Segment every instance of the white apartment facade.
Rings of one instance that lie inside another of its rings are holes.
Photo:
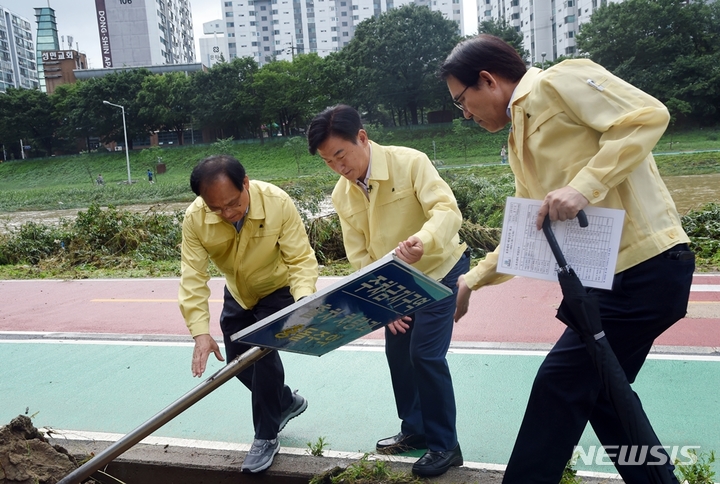
[[[95,0],[97,21],[100,39],[103,68],[147,66],[169,64],[186,64],[195,62],[195,54],[193,30],[189,0]]]
[[[504,20],[522,34],[524,41],[524,48],[530,52],[530,63],[541,63],[545,60],[552,61],[563,55],[571,57],[578,53],[575,38],[581,24],[590,20],[590,16],[599,7],[608,3],[619,3],[624,0],[476,0],[478,24],[486,20]]]
[[[39,88],[35,48],[33,40],[31,23],[27,19],[14,14],[9,10],[0,5],[0,92],[5,92],[9,87],[35,89]]]
[[[230,61],[230,56],[228,46],[228,40],[225,33],[225,21],[218,19],[203,24],[203,33],[207,36],[199,38],[200,62],[205,66],[209,68],[222,61]]]
[[[230,59],[237,57],[252,57],[261,65],[274,60],[292,60],[295,54],[313,52],[323,57],[342,48],[352,39],[356,26],[364,20],[413,1],[409,0],[222,0],[223,12]],[[463,13],[462,0],[414,0],[418,4],[427,6],[442,13],[445,18],[457,21],[458,32],[462,34],[462,19]]]

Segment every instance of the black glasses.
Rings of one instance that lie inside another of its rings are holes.
[[[469,84],[459,95],[454,98],[453,99],[453,103],[456,107],[462,111],[466,110],[465,109],[463,105],[460,101],[460,99],[470,86]]]

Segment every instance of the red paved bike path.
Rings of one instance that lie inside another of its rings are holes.
[[[114,280],[30,281],[0,281],[0,332],[42,332],[107,333],[164,335],[188,335],[176,302],[178,279],[118,279]],[[562,298],[559,286],[555,283],[517,277],[501,285],[485,287],[473,293],[469,313],[456,325],[453,340],[459,342],[526,343],[553,343],[564,330],[564,325],[555,319],[555,311]],[[688,315],[659,338],[655,344],[674,346],[720,347],[720,274],[695,274]],[[223,279],[212,279],[211,284],[212,335],[221,336],[217,320],[220,313]],[[321,278],[317,287],[322,288],[334,282],[337,278]],[[366,338],[382,339],[382,333],[377,331]]]

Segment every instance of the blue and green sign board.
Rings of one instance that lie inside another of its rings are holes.
[[[357,272],[234,334],[230,339],[256,346],[267,347],[290,352],[320,356],[357,339],[403,316],[409,315],[440,300],[452,295],[452,291],[391,254]]]

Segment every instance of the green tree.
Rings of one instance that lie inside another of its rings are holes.
[[[478,27],[478,34],[490,34],[499,37],[515,48],[521,58],[527,62],[530,54],[524,47],[522,34],[511,25],[504,19],[497,20],[486,20],[480,23]]]
[[[296,55],[293,61],[275,61],[264,65],[255,76],[253,87],[263,106],[262,112],[264,121],[268,124],[275,122],[279,125],[283,135],[288,136],[293,125],[297,128],[305,125],[306,119],[328,105],[329,98],[324,88],[325,82],[323,75],[322,60],[316,53]]]
[[[194,93],[194,112],[201,126],[214,129],[218,138],[240,137],[249,130],[253,135],[257,133],[255,126],[259,128],[260,122],[259,116],[260,108],[259,101],[253,92],[252,85],[254,81],[254,77],[258,70],[258,64],[251,58],[236,58],[230,63],[218,63],[206,72],[200,72],[192,77],[192,89]]]
[[[720,121],[720,73],[717,68],[720,61],[720,3],[702,1],[684,2],[676,0],[629,0],[622,3],[612,3],[598,9],[587,24],[582,25],[576,39],[579,49],[589,54],[591,58],[624,79],[665,102],[674,99],[688,104],[691,108],[688,118],[697,120]]]
[[[341,52],[340,56],[350,72],[357,91],[354,96],[353,104],[371,112],[379,110],[381,105],[391,109],[399,124],[418,124],[423,110],[430,107],[443,92],[447,98],[446,88],[436,75],[438,67],[459,40],[457,23],[444,18],[441,13],[412,3],[361,22],[357,27],[353,38]]]
[[[152,130],[161,130],[174,131],[177,136],[178,144],[182,146],[185,127],[191,122],[192,106],[192,86],[190,77],[180,72],[175,72],[162,75],[147,76],[143,81],[142,88],[138,94],[139,115],[146,126]]]
[[[21,157],[20,146],[21,138],[24,145],[30,145],[33,149],[41,151],[45,156],[52,156],[55,140],[55,132],[59,125],[53,105],[48,95],[38,90],[8,88],[7,92],[0,96],[0,137],[7,150],[11,151],[16,157]]]

